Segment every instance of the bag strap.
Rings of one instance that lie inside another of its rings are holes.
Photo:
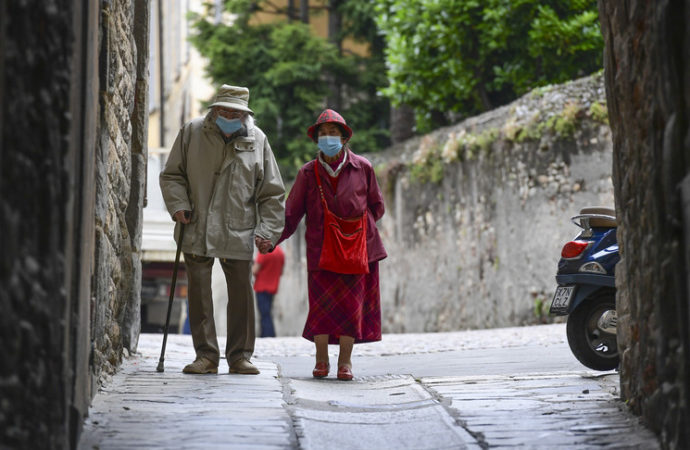
[[[319,191],[320,193],[321,200],[324,210],[331,214],[333,214],[329,209],[324,195],[320,176],[318,171],[319,167],[318,168],[319,163],[318,160],[315,160],[314,167],[315,174]],[[367,208],[365,208],[363,215],[359,217],[366,217],[367,212]],[[346,220],[345,218],[340,220]]]
[[[327,205],[324,194],[321,181],[320,176],[318,172],[319,166],[318,168],[319,163],[318,160],[315,160],[314,167],[317,183],[321,198],[322,204],[325,210],[330,212]]]

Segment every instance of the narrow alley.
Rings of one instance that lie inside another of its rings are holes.
[[[170,335],[163,374],[156,371],[162,335],[142,334],[138,353],[125,361],[122,368],[95,397],[80,443],[80,449],[153,448],[256,448],[424,449],[517,447],[538,448],[659,448],[656,437],[626,410],[619,397],[617,372],[594,372],[581,365],[572,355],[565,340],[565,325],[554,325],[430,334],[385,335],[382,342],[358,347],[354,356],[355,379],[351,382],[337,381],[333,375],[321,381],[311,378],[311,344],[299,337],[257,339],[255,360],[262,373],[257,376],[228,375],[222,360],[219,375],[192,376],[181,374],[181,368],[194,357],[190,336]]]

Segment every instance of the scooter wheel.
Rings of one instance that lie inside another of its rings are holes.
[[[583,364],[591,369],[603,371],[612,370],[618,367],[619,357],[616,335],[605,331],[599,328],[598,321],[603,314],[611,310],[615,311],[615,291],[604,291],[585,300],[569,315],[567,323],[567,336],[569,345],[575,357]]]

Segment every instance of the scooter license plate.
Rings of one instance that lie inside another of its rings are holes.
[[[551,304],[550,313],[555,314],[566,314],[575,286],[559,286],[556,290]]]

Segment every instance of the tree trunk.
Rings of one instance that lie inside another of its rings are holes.
[[[329,13],[328,20],[328,37],[329,41],[333,43],[341,50],[341,45],[342,43],[339,37],[339,34],[341,30],[342,19],[341,15],[338,10],[339,5],[341,4],[341,0],[329,0],[329,4],[328,9]]]
[[[303,23],[308,24],[310,20],[309,13],[309,0],[300,0],[300,18]]]
[[[340,35],[342,20],[341,14],[339,13],[338,8],[342,0],[329,0],[328,15],[328,40],[337,46],[339,54],[342,55],[342,42],[340,38]],[[327,97],[327,103],[329,107],[336,110],[340,110],[342,105],[342,93],[341,84],[336,74],[332,74],[328,76],[329,94]]]
[[[476,87],[482,107],[483,111],[488,111],[495,108],[494,107],[489,97],[485,87],[484,83],[479,82]]]
[[[390,125],[391,143],[394,144],[404,141],[414,136],[415,118],[414,110],[409,105],[402,105],[398,107],[391,107],[390,116]]]
[[[295,0],[288,0],[287,5],[287,16],[288,22],[292,22],[295,18],[296,17],[295,10]]]

